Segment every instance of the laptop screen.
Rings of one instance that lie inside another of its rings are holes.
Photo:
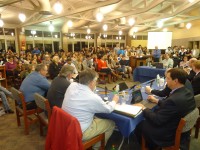
[[[140,90],[140,89],[136,90],[133,90],[132,95],[131,105],[132,104],[133,104],[141,102],[143,99],[142,94]]]
[[[126,83],[124,82],[120,83],[119,84],[119,91],[122,91],[128,89],[128,87]]]

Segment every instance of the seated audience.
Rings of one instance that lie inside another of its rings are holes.
[[[34,98],[34,94],[37,93],[45,97],[48,90],[50,86],[50,84],[46,78],[46,75],[48,71],[47,68],[47,66],[42,64],[40,64],[36,66],[35,71],[29,74],[23,81],[20,87],[20,92],[21,90],[23,94],[26,102],[27,102],[27,109],[33,109],[37,108]]]
[[[43,64],[49,66],[51,62],[50,57],[49,55],[45,55],[45,57],[43,61],[42,62]]]
[[[186,82],[187,76],[186,72],[181,69],[177,68],[173,68],[173,69],[168,70],[166,74],[166,80],[168,87],[172,90],[169,96],[165,100],[159,101],[161,100],[149,99],[149,100],[153,102],[158,104],[159,107],[156,109],[154,111],[144,107],[142,104],[137,104],[143,108],[143,113],[145,120],[144,120],[137,126],[136,133],[138,137],[142,137],[140,136],[143,135],[147,143],[147,146],[151,149],[152,149],[158,146],[161,147],[166,147],[174,145],[176,130],[177,129],[180,119],[182,118],[195,109],[196,106],[193,94],[184,86],[185,82]]]
[[[10,96],[12,99],[12,93],[5,88],[0,85],[0,95],[4,109],[5,109],[5,113],[10,113],[11,114],[15,112],[10,108],[10,107],[6,96]]]
[[[52,80],[58,75],[61,68],[62,67],[60,63],[59,62],[59,57],[58,56],[54,56],[51,63],[50,64],[48,70],[49,76],[51,80],[52,78]]]
[[[16,62],[13,61],[13,57],[9,56],[8,58],[8,62],[5,63],[6,71],[6,75],[9,76],[13,76],[14,74],[14,70],[15,70],[17,65]]]
[[[132,73],[132,69],[129,65],[129,60],[126,60],[126,59],[125,55],[123,55],[121,60],[119,61],[119,65],[120,64],[122,68],[124,73],[128,73],[128,77],[130,78]]]
[[[116,103],[118,102],[119,97],[115,94],[112,101],[108,103],[104,102],[101,97],[94,93],[96,86],[98,75],[94,70],[90,69],[86,69],[79,74],[79,83],[74,82],[70,84],[65,94],[64,100],[62,105],[62,109],[73,116],[77,118],[80,124],[83,135],[82,140],[85,141],[89,140],[97,135],[105,132],[105,142],[107,142],[113,131],[115,127],[115,125],[113,121],[106,119],[102,119],[94,117],[95,113],[109,113],[113,111]],[[98,143],[92,148],[98,149],[100,145]]]
[[[57,106],[61,108],[65,93],[67,89],[70,84],[70,80],[72,79],[72,76],[74,69],[73,67],[68,65],[64,65],[61,69],[61,70],[58,76],[54,78],[49,89],[47,94],[47,98],[50,104],[51,108],[54,106]]]
[[[195,73],[196,73],[191,82],[194,92],[194,95],[200,94],[200,60],[198,60],[193,63],[193,67],[192,68]]]
[[[188,63],[188,67],[187,67],[183,69],[187,72],[188,76],[189,77],[187,77],[189,81],[193,81],[192,80],[196,74],[192,68],[193,64],[197,59],[195,58],[191,58]]]
[[[72,60],[69,56],[67,59],[67,63],[66,61],[65,65],[69,65],[73,67],[74,67],[74,74],[78,74],[77,68],[76,67],[74,63],[72,63]]]
[[[185,68],[188,67],[188,62],[189,64],[188,59],[188,58],[189,57],[185,56],[183,57],[183,61],[180,62],[180,66],[181,68]]]
[[[173,59],[171,59],[168,53],[165,53],[164,57],[164,61],[163,59],[162,61],[164,68],[173,68]]]

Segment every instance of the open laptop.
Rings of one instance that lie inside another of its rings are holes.
[[[119,92],[123,91],[127,89],[128,89],[128,87],[126,83],[125,82],[121,82],[120,84],[119,82]]]
[[[139,103],[143,104],[146,108],[152,109],[153,107],[157,105],[157,104],[151,102],[147,100],[143,100],[142,94],[140,89],[136,89],[138,90],[133,90],[132,95],[131,105],[132,104]]]
[[[155,67],[159,69],[163,69],[163,63],[156,62],[155,65]]]

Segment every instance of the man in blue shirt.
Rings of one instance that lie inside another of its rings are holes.
[[[157,46],[155,46],[155,50],[153,50],[153,54],[152,52],[154,62],[159,62],[159,61],[161,54],[161,50],[157,48],[159,47]]]
[[[45,96],[50,86],[50,84],[46,78],[47,77],[45,77],[48,71],[47,66],[43,64],[40,64],[36,66],[35,71],[28,75],[23,81],[20,87],[20,91],[24,94],[25,100],[27,103],[27,110],[33,109],[37,108],[34,98],[34,94],[37,93],[43,96]]]
[[[35,47],[33,51],[32,50],[32,54],[40,54],[40,49],[39,51],[38,47]]]

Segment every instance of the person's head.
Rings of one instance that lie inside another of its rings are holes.
[[[200,71],[200,60],[196,60],[193,64],[192,67],[193,71],[197,73]]]
[[[168,53],[165,53],[164,58],[168,60],[170,57]]]
[[[178,88],[184,85],[186,81],[187,77],[187,73],[182,69],[178,68],[173,68],[169,70],[168,70],[166,74],[166,81],[169,88],[173,90],[173,89]]]
[[[93,91],[94,91],[96,87],[96,83],[98,78],[98,76],[97,72],[91,69],[87,69],[83,71],[79,74],[79,83],[84,84],[82,85],[86,85]]]
[[[155,46],[155,49],[158,49],[158,46]]]
[[[188,60],[188,56],[184,56],[183,59],[184,62],[187,62]]]
[[[72,60],[69,56],[67,59],[67,64],[71,65],[72,61]]]
[[[192,67],[194,62],[198,60],[195,58],[191,58],[188,63],[188,65],[191,69]]]
[[[46,61],[50,61],[50,56],[49,55],[45,55],[45,59]]]
[[[64,65],[61,69],[59,75],[59,76],[63,76],[67,78],[69,81],[72,77],[72,75],[74,71],[74,67],[69,65]]]
[[[12,56],[8,56],[8,60],[9,62],[13,62],[13,57]]]
[[[39,73],[44,76],[46,76],[46,75],[48,71],[47,66],[43,64],[38,64],[35,69],[35,71]]]
[[[59,61],[59,57],[58,56],[54,56],[52,60],[53,62],[58,63]]]

